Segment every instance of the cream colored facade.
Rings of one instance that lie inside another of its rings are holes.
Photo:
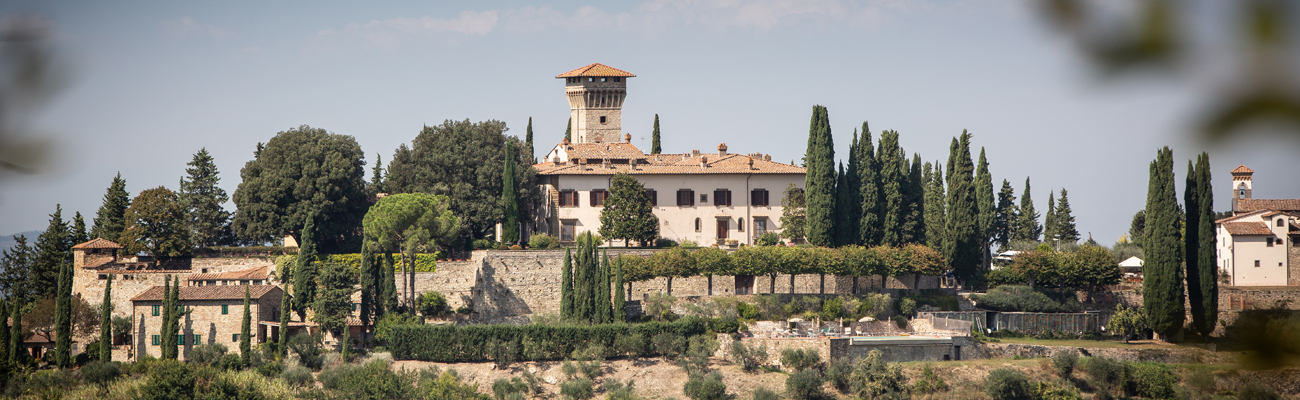
[[[1295,248],[1295,240],[1300,237],[1299,200],[1287,199],[1252,199],[1252,179],[1253,171],[1243,165],[1232,171],[1232,202],[1233,216],[1216,221],[1216,252],[1220,272],[1228,276],[1228,284],[1232,286],[1283,286],[1300,285],[1300,249]]]
[[[230,353],[239,354],[240,336],[242,329],[243,307],[243,286],[251,289],[250,313],[251,317],[250,331],[253,336],[251,343],[254,347],[270,339],[278,339],[278,326],[269,326],[259,322],[278,322],[280,302],[284,292],[278,287],[267,285],[242,285],[228,288],[218,287],[198,287],[182,286],[179,304],[190,312],[180,322],[182,341],[178,341],[178,354],[181,359],[185,359],[194,346],[205,344],[223,344]],[[161,334],[162,313],[160,300],[154,300],[161,291],[159,287],[141,294],[132,300],[135,360],[147,354],[154,357],[161,357]]]

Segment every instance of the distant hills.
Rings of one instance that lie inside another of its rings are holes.
[[[22,232],[10,235],[0,236],[0,250],[7,250],[17,245],[16,236],[25,236],[28,244],[33,244],[42,231],[34,230],[32,231]]]

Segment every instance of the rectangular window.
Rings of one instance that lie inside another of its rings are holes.
[[[609,195],[609,192],[603,189],[593,189],[589,194],[590,205],[593,207],[604,206],[605,202]]]
[[[754,189],[751,193],[751,205],[758,207],[765,207],[770,205],[769,200],[769,192],[765,189]]]
[[[579,204],[577,204],[578,195],[577,191],[571,190],[562,190],[560,192],[559,205],[563,207],[575,207]]]
[[[1284,220],[1285,222],[1285,219],[1279,218],[1277,221],[1277,227],[1284,227],[1285,225]]]
[[[159,316],[160,314],[160,305],[154,305],[150,308],[152,308],[152,316]]]
[[[197,345],[202,343],[201,340],[201,335],[197,334],[194,334],[193,337],[192,345]]]
[[[650,203],[652,207],[657,206],[657,192],[653,189],[646,189],[646,196]]]
[[[1270,237],[1266,239],[1267,248],[1268,247],[1273,247],[1274,245],[1274,238]]]
[[[677,206],[694,206],[694,191],[687,189],[680,189],[677,193]]]
[[[183,345],[185,344],[184,341],[185,336],[183,335],[176,335],[176,344],[179,345]]]
[[[714,191],[714,204],[718,206],[731,206],[731,191],[727,189],[718,189]]]
[[[755,218],[754,222],[754,231],[755,237],[760,236],[767,232],[767,220],[760,218]]]
[[[561,231],[560,233],[561,241],[568,242],[573,242],[575,239],[576,221],[572,220],[566,220],[561,222]]]
[[[1256,267],[1260,267],[1260,260],[1255,260],[1254,262],[1254,266]]]
[[[225,315],[229,314],[228,307],[230,306],[226,304],[222,304],[224,305],[221,305],[221,312],[224,316]]]
[[[152,335],[151,338],[151,345],[156,346],[160,345],[160,336],[158,335]]]
[[[240,334],[232,334],[232,342],[239,342],[240,340]]]

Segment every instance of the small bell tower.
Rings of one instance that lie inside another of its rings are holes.
[[[571,107],[571,135],[574,143],[618,143],[622,137],[621,126],[621,108],[626,95],[626,87],[627,79],[636,76],[634,74],[598,63],[595,63],[555,76],[566,80],[565,94]]]
[[[1238,167],[1231,171],[1232,179],[1232,211],[1235,213],[1238,209],[1238,201],[1242,199],[1252,199],[1252,180],[1253,170],[1243,165],[1239,165]]]

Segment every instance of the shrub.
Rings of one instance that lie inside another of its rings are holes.
[[[528,244],[529,248],[534,249],[553,249],[559,247],[559,242],[555,237],[545,234],[535,234],[530,237]]]
[[[657,292],[648,296],[644,303],[644,309],[645,315],[652,317],[657,320],[662,321],[672,313],[671,308],[677,302],[675,297],[661,292]]]
[[[715,337],[704,335],[699,335],[690,338],[685,354],[679,361],[683,369],[689,374],[703,375],[708,372],[709,359],[717,350],[719,345]]]
[[[1154,398],[1169,398],[1174,396],[1177,380],[1173,373],[1165,365],[1156,363],[1135,363],[1125,362],[1123,366],[1123,386],[1127,394],[1135,396]]]
[[[560,394],[567,399],[580,400],[587,400],[594,397],[594,384],[592,380],[584,378],[580,378],[575,380],[571,380],[560,383]]]
[[[1027,285],[1028,281],[1024,274],[1018,273],[1009,268],[1000,268],[987,272],[985,277],[987,284],[992,287],[1011,285]]]
[[[628,335],[622,335],[615,338],[613,347],[617,353],[629,357],[635,358],[647,355],[647,347],[645,337],[639,333]]]
[[[796,400],[802,400],[819,399],[824,397],[822,386],[824,382],[823,378],[817,369],[804,369],[789,375],[786,380],[785,385],[785,392],[787,397]]]
[[[92,361],[81,368],[81,374],[87,383],[103,386],[118,378],[121,374],[121,365],[117,362]]]
[[[907,329],[908,325],[908,321],[907,318],[901,315],[897,315],[892,318],[896,325],[900,329]]]
[[[527,390],[527,385],[518,377],[514,377],[509,380],[501,378],[493,382],[492,387],[493,395],[495,400],[506,400],[506,398],[513,394],[524,394]]]
[[[475,250],[480,250],[492,248],[495,248],[495,245],[493,241],[486,239],[477,239],[472,241],[472,245]]]
[[[779,395],[775,392],[765,387],[760,387],[755,389],[753,393],[753,400],[779,400]]]
[[[746,372],[752,372],[756,370],[767,362],[768,356],[766,347],[757,345],[751,346],[746,345],[740,340],[732,341],[731,356],[731,361],[738,365]]]
[[[935,374],[928,364],[923,367],[922,375],[915,381],[914,388],[917,393],[924,394],[929,394],[948,391],[949,387],[943,379]]]
[[[521,361],[559,360],[569,356],[579,346],[598,344],[606,348],[612,347],[616,338],[627,335],[638,334],[653,339],[662,333],[680,337],[672,341],[678,345],[665,347],[683,351],[686,343],[684,338],[705,333],[706,324],[702,319],[685,317],[672,323],[654,322],[630,325],[625,324],[571,325],[472,325],[458,326],[449,324],[439,325],[405,325],[393,327],[390,334],[389,347],[396,359],[442,362],[472,362],[491,361],[493,354],[488,344],[494,341],[511,341],[520,337]],[[651,345],[657,352],[662,346],[662,339],[659,344]]]
[[[298,366],[283,371],[280,378],[284,379],[287,384],[293,387],[306,387],[314,383],[315,381],[309,368],[302,366]]]
[[[986,395],[996,400],[1033,400],[1033,388],[1028,377],[1018,370],[1010,368],[1000,368],[990,372],[986,378],[984,383]]]
[[[773,232],[765,232],[757,238],[754,245],[761,246],[772,246],[780,243],[780,239],[779,235]]]
[[[755,306],[747,303],[741,302],[736,303],[736,312],[739,317],[743,319],[750,320],[755,320],[759,318],[760,314],[760,310]]]
[[[617,380],[609,380],[604,383],[603,388],[606,394],[606,400],[640,400],[641,398],[634,393],[634,380],[629,380],[625,383]]]
[[[780,358],[783,366],[790,371],[795,372],[817,367],[821,362],[820,356],[818,352],[812,349],[793,349],[787,348],[782,350]]]
[[[899,303],[899,309],[900,313],[904,316],[911,317],[915,315],[917,304],[916,300],[909,298],[902,298]]]
[[[850,388],[859,398],[868,399],[896,399],[905,398],[908,389],[907,380],[903,375],[901,366],[895,363],[886,363],[881,360],[883,354],[878,350],[872,350],[865,358],[861,359],[855,367],[850,377]]]
[[[257,367],[257,372],[265,377],[272,377],[280,375],[283,370],[283,364],[279,361],[272,361],[263,364]]]
[[[300,364],[313,370],[319,370],[323,363],[321,347],[317,338],[304,332],[289,338],[287,345],[288,349],[297,355]]]
[[[1033,398],[1041,400],[1083,400],[1077,389],[1070,386],[1059,385],[1049,382],[1038,382],[1034,385]]]
[[[1200,393],[1217,393],[1217,384],[1214,376],[1208,370],[1196,370],[1187,375],[1186,381],[1188,386]]]
[[[434,291],[430,291],[420,295],[417,302],[417,308],[423,317],[435,317],[447,314],[449,311],[446,298],[441,293]]]
[[[395,312],[388,312],[376,324],[374,330],[374,337],[382,343],[388,343],[395,328],[401,326],[412,326],[421,325],[420,320],[412,315]]]
[[[1239,400],[1276,400],[1281,399],[1280,395],[1272,388],[1261,384],[1257,382],[1249,382],[1242,387],[1239,392],[1237,398]]]
[[[1006,285],[991,288],[983,295],[971,295],[972,300],[976,301],[979,308],[997,311],[1018,312],[1073,313],[1080,311],[1080,306],[1073,291],[1066,293],[1050,291],[1040,288],[1031,288],[1027,286],[1015,286]]]
[[[438,399],[484,400],[491,400],[491,397],[477,392],[477,386],[463,382],[453,368],[437,375],[436,368],[431,368],[419,372],[420,376],[415,396],[410,396],[415,398]]]
[[[222,370],[238,370],[244,368],[243,361],[241,357],[237,354],[224,354],[214,365],[215,367]]]
[[[825,377],[827,381],[831,383],[834,388],[842,393],[846,393],[850,390],[851,375],[854,367],[847,357],[841,357],[827,363],[825,371]]]
[[[825,300],[822,305],[821,316],[823,320],[835,320],[844,317],[842,302],[839,298]]]
[[[1067,350],[1056,353],[1051,359],[1052,366],[1060,377],[1069,379],[1078,362],[1078,354],[1073,350]]]
[[[652,339],[652,345],[656,353],[671,360],[676,360],[683,351],[687,344],[685,338],[673,333],[665,332],[654,336]]]
[[[685,395],[692,400],[726,400],[726,386],[720,373],[715,372],[705,376],[694,374],[684,385],[683,391]]]
[[[160,360],[149,367],[149,375],[148,382],[140,389],[141,399],[146,400],[156,399],[161,400],[185,400],[193,398],[195,385],[195,377],[191,370],[184,364],[175,360]]]
[[[228,351],[225,345],[218,343],[194,346],[190,351],[186,358],[187,362],[205,366],[217,363]]]

